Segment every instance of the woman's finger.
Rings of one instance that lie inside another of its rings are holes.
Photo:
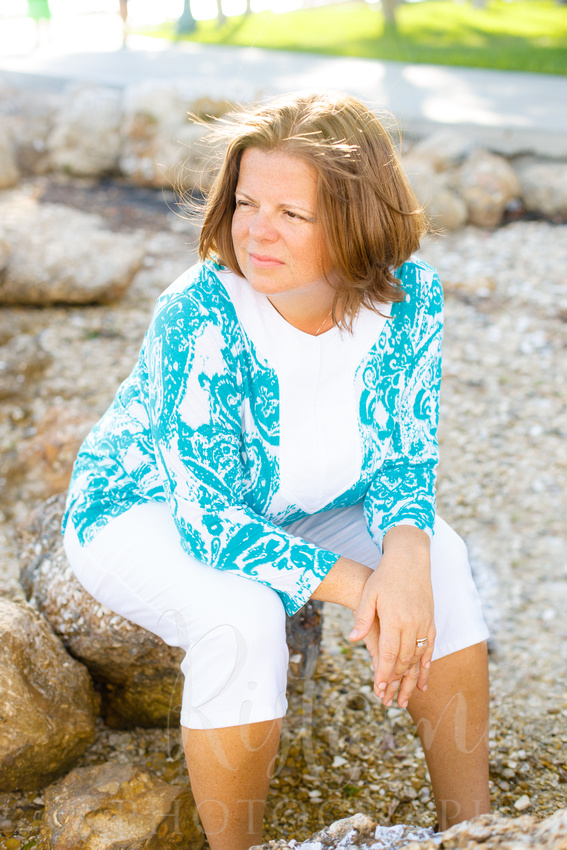
[[[379,657],[374,679],[375,685],[375,692],[386,706],[392,699],[398,686],[394,686],[397,681],[398,685],[405,666],[401,672],[397,677],[395,671],[398,662],[400,646],[400,632],[392,629],[385,629],[382,625],[379,641]]]
[[[428,633],[427,641],[427,645],[422,654],[420,659],[419,670],[419,675],[417,681],[417,688],[422,691],[426,690],[428,681],[430,668],[434,647],[436,634],[434,625],[432,625]]]
[[[372,593],[363,592],[359,606],[354,612],[354,623],[353,628],[349,636],[349,640],[355,641],[366,637],[370,631],[373,624],[376,618],[376,598]]]
[[[397,699],[398,705],[403,708],[406,708],[416,686],[420,672],[420,666],[419,662],[417,662],[407,669],[402,679]]]

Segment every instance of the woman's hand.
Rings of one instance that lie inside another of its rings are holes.
[[[382,558],[378,567],[367,579],[355,615],[354,629],[349,637],[353,640],[364,639],[373,659],[375,692],[385,705],[390,705],[399,688],[398,704],[405,708],[416,685],[422,692],[426,689],[435,637],[433,613],[433,598],[430,573],[429,538],[423,531],[411,526],[396,526],[385,534]],[[424,648],[417,647],[417,639],[428,638]]]

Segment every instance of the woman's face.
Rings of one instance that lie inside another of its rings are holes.
[[[316,209],[317,171],[303,160],[279,151],[266,152],[258,149],[247,149],[242,155],[236,194],[236,205],[232,225],[232,235],[235,252],[242,273],[254,289],[269,296],[287,292],[317,294],[319,289],[328,300],[330,286],[324,275],[330,271],[326,245]]]

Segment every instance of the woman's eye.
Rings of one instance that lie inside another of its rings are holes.
[[[286,216],[291,219],[296,220],[306,220],[304,217],[292,211],[286,211]]]
[[[251,206],[251,203],[247,201],[239,199],[240,200],[236,200],[236,207],[247,207]]]

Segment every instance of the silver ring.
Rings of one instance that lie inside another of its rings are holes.
[[[421,649],[422,648],[426,647],[428,642],[427,638],[416,639],[416,646]]]

